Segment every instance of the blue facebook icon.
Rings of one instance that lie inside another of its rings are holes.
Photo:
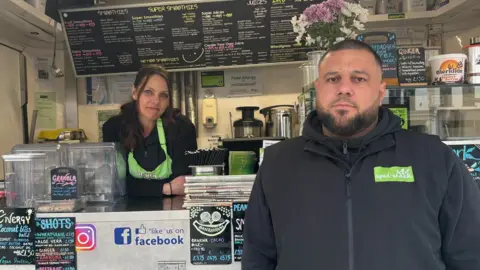
[[[131,244],[132,238],[131,229],[127,227],[122,227],[120,228],[115,228],[114,231],[114,240],[115,244],[120,245],[126,245]]]

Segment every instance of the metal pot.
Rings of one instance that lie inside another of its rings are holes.
[[[276,105],[261,109],[259,112],[265,116],[265,123],[266,137],[277,137],[292,138],[294,135],[294,125],[296,114],[293,105]]]

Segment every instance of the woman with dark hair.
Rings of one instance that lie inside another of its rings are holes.
[[[173,109],[168,74],[162,67],[155,65],[142,67],[137,74],[132,89],[133,100],[121,106],[120,114],[111,118],[105,122],[102,129],[104,142],[117,142],[122,144],[126,150],[127,176],[127,192],[129,197],[160,197],[164,195],[184,195],[184,176],[190,174],[184,152],[188,150],[196,150],[197,146],[195,126],[188,118],[180,114]]]

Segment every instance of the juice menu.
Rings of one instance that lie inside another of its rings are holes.
[[[290,21],[293,16],[301,14],[309,5],[322,2],[322,0],[258,0],[230,1],[219,1],[172,5],[135,5],[118,7],[101,7],[66,10],[60,11],[76,75],[81,76],[135,72],[144,64],[160,64],[171,70],[210,67],[306,60],[306,53],[313,48],[295,43],[295,35]]]
[[[35,263],[34,237],[35,225],[35,213],[33,208],[5,208],[0,210],[0,265],[26,265]]]

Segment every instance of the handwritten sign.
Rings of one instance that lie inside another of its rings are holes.
[[[209,265],[232,264],[231,231],[231,207],[221,207],[192,207],[190,210],[190,233],[191,245],[190,249],[191,257],[191,263],[195,265]]]
[[[53,217],[51,218],[36,218],[35,245],[36,269],[39,270],[47,270],[51,269],[62,270],[77,270],[75,242],[75,217]]]
[[[398,71],[399,83],[402,85],[427,85],[426,69],[425,62],[425,49],[422,47],[412,47],[410,48],[402,48],[398,49]]]
[[[67,167],[60,167],[58,168],[52,169],[51,174],[51,194],[52,200],[60,200],[77,199],[77,172],[75,169]]]
[[[28,208],[5,208],[0,210],[0,265],[27,265],[34,264],[35,260],[34,241],[35,217],[34,209]]]
[[[234,248],[234,261],[241,261],[243,253],[243,241],[244,243],[243,234],[243,227],[244,223],[245,215],[248,205],[247,203],[232,203],[232,218],[233,226]]]
[[[357,40],[359,40],[368,44],[372,47],[382,60],[382,64],[383,77],[386,79],[397,79],[397,56],[396,37],[395,33],[387,32],[371,32],[363,34],[357,36]]]

